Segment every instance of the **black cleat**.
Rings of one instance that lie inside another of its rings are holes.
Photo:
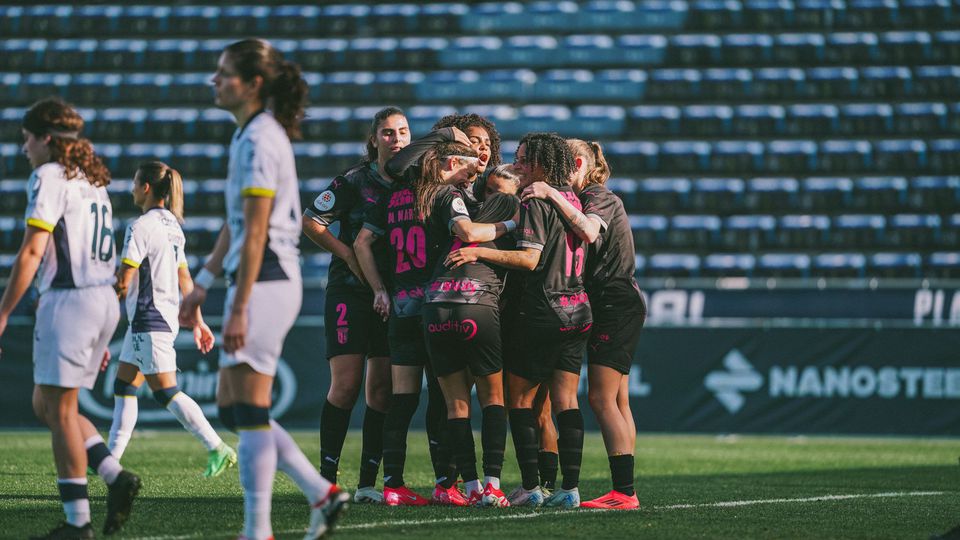
[[[115,481],[108,486],[107,505],[107,514],[103,531],[105,535],[110,535],[119,531],[129,518],[132,504],[141,487],[141,481],[138,476],[124,469],[119,474]]]
[[[62,521],[58,526],[50,531],[46,535],[40,536],[32,536],[29,540],[81,540],[94,539],[95,537],[93,529],[90,522],[81,527],[77,527]]]

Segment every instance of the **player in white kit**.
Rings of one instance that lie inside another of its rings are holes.
[[[196,309],[204,300],[215,275],[224,273],[229,284],[225,303],[218,400],[221,421],[239,432],[239,465],[245,505],[244,538],[260,540],[273,537],[270,521],[272,486],[276,469],[289,475],[309,499],[312,510],[306,538],[318,538],[329,530],[350,497],[322,477],[279,423],[270,419],[271,391],[283,342],[299,313],[302,297],[298,242],[301,232],[301,213],[298,181],[290,137],[300,137],[299,126],[308,90],[297,65],[287,61],[265,40],[247,39],[226,47],[213,77],[216,105],[234,115],[238,126],[231,143],[226,193],[227,221],[208,260],[195,279],[195,289],[181,303],[181,324],[194,326]]]
[[[108,505],[104,533],[117,532],[129,516],[132,503],[140,487],[140,479],[119,465],[90,421],[78,412],[79,388],[92,389],[109,341],[119,321],[119,308],[113,291],[115,254],[112,225],[112,207],[105,188],[111,175],[95,153],[89,140],[80,137],[84,121],[73,108],[59,99],[49,98],[31,106],[22,121],[23,150],[34,169],[28,183],[25,234],[0,303],[0,336],[5,331],[10,315],[37,274],[40,297],[36,315],[33,356],[35,386],[32,400],[35,414],[51,431],[58,486],[67,520],[40,538],[73,539],[93,538],[86,478],[88,463],[108,484]]]
[[[179,329],[178,315],[181,292],[188,295],[194,287],[186,262],[184,234],[180,226],[183,220],[183,192],[181,175],[159,160],[140,164],[134,178],[132,193],[135,204],[145,213],[127,227],[115,288],[121,297],[125,295],[128,324],[114,386],[114,412],[108,446],[112,454],[120,459],[131,437],[138,415],[137,390],[145,379],[157,401],[171,412],[184,427],[204,445],[208,452],[208,464],[203,476],[216,477],[236,462],[236,453],[217,434],[205,417],[199,405],[177,387],[175,342]],[[193,330],[195,343],[201,352],[208,353],[214,345],[214,335],[197,312],[197,323]]]

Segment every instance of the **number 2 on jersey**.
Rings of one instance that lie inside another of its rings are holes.
[[[93,215],[94,225],[91,248],[91,260],[97,260],[98,259],[103,262],[110,262],[113,257],[113,231],[111,226],[108,226],[108,221],[112,221],[110,214],[109,209],[106,205],[99,205],[95,202],[91,204],[91,211]]]
[[[396,273],[402,273],[411,269],[411,263],[405,260],[405,255],[409,255],[411,261],[414,267],[419,268],[424,268],[426,264],[426,246],[425,233],[423,228],[419,226],[413,226],[407,232],[405,238],[403,228],[395,228],[390,231],[390,243],[395,249],[397,254],[396,267]]]

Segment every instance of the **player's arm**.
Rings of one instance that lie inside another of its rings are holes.
[[[565,198],[561,194],[558,190],[544,182],[536,182],[525,188],[521,195],[521,200],[526,201],[532,198],[537,198],[551,202],[577,235],[587,243],[593,243],[598,238],[603,225],[600,220],[593,216],[586,216]]]
[[[205,354],[211,351],[215,342],[215,338],[209,326],[204,322],[199,305],[195,309],[194,315],[196,323],[193,329],[195,343],[198,349]],[[178,265],[178,281],[181,294],[185,297],[189,295],[194,289],[194,282],[189,273],[189,269],[185,263]]]
[[[531,271],[536,268],[540,260],[541,253],[539,249],[529,247],[518,250],[500,250],[482,247],[464,248],[453,251],[447,255],[444,264],[452,269],[465,264],[480,261],[488,262],[505,268]]]
[[[273,197],[256,196],[248,195],[243,200],[244,221],[246,228],[244,242],[240,251],[240,258],[236,278],[234,302],[232,308],[232,314],[245,313],[253,286],[260,272],[263,260],[263,256],[267,240],[270,214],[274,202]]]
[[[358,262],[356,254],[352,248],[334,236],[326,225],[322,224],[310,216],[305,212],[302,218],[302,229],[305,235],[318,246],[344,261],[361,282],[365,282],[364,275]]]
[[[117,292],[118,298],[122,299],[126,296],[128,287],[134,276],[138,270],[139,265],[134,265],[129,259],[123,259],[119,267],[116,272],[116,281],[114,285],[115,291]]]
[[[359,232],[354,242],[353,247],[361,270],[374,293],[374,309],[386,320],[389,313],[389,296],[376,264],[372,246],[379,235],[365,225]]]
[[[12,267],[7,286],[0,301],[0,336],[4,332],[10,315],[26,292],[34,278],[41,262],[50,236],[50,231],[33,225],[27,225],[22,243]]]
[[[451,232],[458,238],[465,243],[478,243],[496,240],[509,232],[515,228],[515,222],[511,221],[494,223],[478,223],[466,218],[461,219],[456,219],[451,226]]]

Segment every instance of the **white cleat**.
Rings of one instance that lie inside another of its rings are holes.
[[[312,506],[311,510],[309,527],[303,540],[318,540],[328,533],[332,531],[337,520],[343,511],[347,509],[350,499],[349,493],[341,490],[336,485],[332,486],[326,499]]]
[[[566,490],[561,488],[557,488],[553,492],[544,502],[543,507],[565,509],[572,509],[580,506],[580,496],[578,488],[574,488],[570,490]]]
[[[539,486],[527,491],[521,487],[515,489],[506,497],[511,506],[530,507],[540,507],[544,502],[545,498]]]
[[[382,493],[373,486],[365,486],[367,487],[358,488],[353,497],[354,502],[360,504],[384,504],[384,497]]]

